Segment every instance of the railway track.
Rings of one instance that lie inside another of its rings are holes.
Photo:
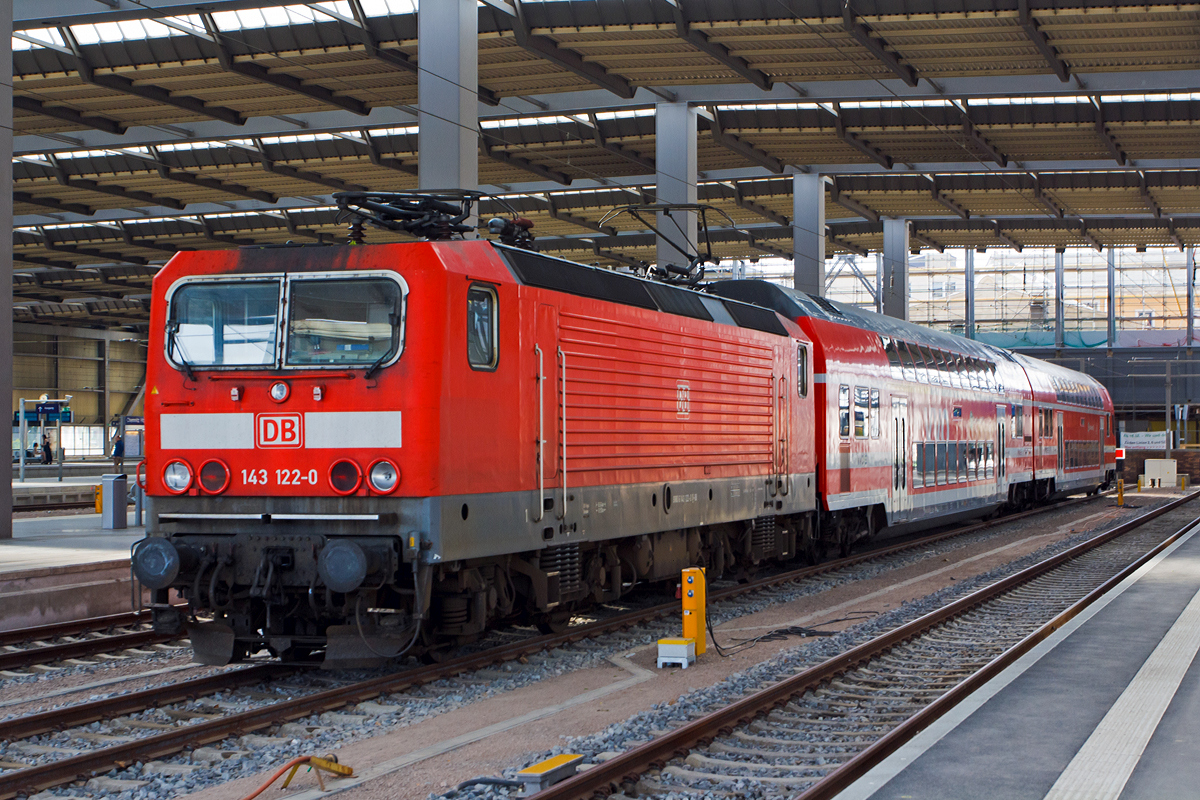
[[[438,664],[375,677],[347,685],[315,691],[243,711],[213,715],[185,713],[174,726],[152,725],[137,729],[130,740],[22,768],[0,762],[0,799],[33,793],[137,761],[145,761],[316,714],[342,709],[466,672],[478,670],[678,613],[678,602],[669,602],[578,626],[559,634],[530,637]],[[278,678],[297,668],[276,664],[258,664],[135,693],[66,707],[4,722],[2,736],[9,742],[55,731],[64,731],[94,722],[197,698]],[[715,603],[756,592],[769,592],[786,584],[863,563],[1030,516],[1091,501],[1096,498],[1081,498],[1012,516],[953,529],[746,583],[712,590],[709,601]]]
[[[62,510],[88,508],[95,508],[95,500],[82,500],[80,501],[75,501],[44,503],[14,504],[13,512]]]
[[[705,797],[736,792],[739,796],[784,795],[802,800],[831,798],[1157,554],[1200,521],[1193,508],[1181,508],[1200,495],[1197,491],[962,598],[795,675],[783,676],[739,700],[699,717],[537,794],[538,800],[590,800],[594,795],[626,790],[639,797]]]
[[[81,659],[170,643],[182,637],[156,633],[149,628],[148,614],[127,613],[0,632],[0,670],[11,671],[52,664],[70,659]],[[135,651],[134,656],[147,654]]]

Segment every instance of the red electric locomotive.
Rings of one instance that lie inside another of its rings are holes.
[[[473,196],[346,195],[340,201],[355,217],[349,246],[264,247],[178,254],[154,279],[146,403],[148,536],[135,547],[132,569],[153,594],[156,629],[190,632],[198,661],[220,665],[265,647],[284,658],[353,666],[437,650],[476,637],[497,620],[524,619],[555,629],[583,605],[617,599],[638,582],[675,581],[684,566],[706,565],[710,575],[747,574],[764,561],[822,557],[887,528],[889,532],[1025,504],[1067,490],[1094,489],[1113,478],[1111,404],[1102,388],[1086,376],[980,344],[756,281],[724,281],[698,290],[562,261],[529,250],[527,226],[493,219],[500,241],[459,241]],[[427,242],[362,246],[362,220],[427,238]],[[173,591],[189,602],[187,616],[168,603]]]
[[[179,253],[155,276],[146,400],[148,535],[132,554],[135,573],[153,592],[157,629],[188,629],[199,661],[223,664],[265,647],[289,660],[323,656],[327,664],[357,665],[470,639],[498,619],[524,618],[552,628],[583,603],[616,599],[637,582],[677,580],[681,567],[705,563],[715,575],[795,556],[815,504],[816,464],[807,434],[815,426],[809,339],[796,324],[758,306],[564,261],[498,242],[444,240],[461,221],[443,199],[374,197],[374,213],[440,240],[406,244],[244,248],[236,251]],[[166,604],[172,589],[212,620],[183,615]]]

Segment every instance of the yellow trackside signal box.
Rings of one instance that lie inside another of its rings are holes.
[[[695,640],[695,653],[697,657],[703,654],[706,648],[706,585],[705,572],[703,568],[692,567],[682,570],[683,638]]]

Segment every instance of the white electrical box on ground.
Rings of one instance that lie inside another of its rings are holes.
[[[1174,488],[1177,484],[1177,463],[1175,459],[1146,459],[1144,466],[1144,474],[1146,481],[1146,485],[1153,486]]]
[[[695,649],[695,639],[689,638],[675,638],[658,640],[658,652],[657,667],[661,668],[669,664],[678,665],[686,669],[696,658]]]

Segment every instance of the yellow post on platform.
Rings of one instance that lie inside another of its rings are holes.
[[[1117,494],[1118,506],[1123,507],[1124,503],[1123,497],[1124,493],[1124,484],[1123,480],[1117,480]]]
[[[695,656],[700,656],[705,652],[706,636],[706,583],[704,568],[690,567],[682,571],[683,638],[695,640]]]

